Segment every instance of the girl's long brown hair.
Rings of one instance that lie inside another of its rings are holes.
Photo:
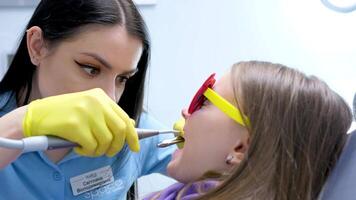
[[[249,132],[250,136],[250,145],[244,160],[219,187],[204,195],[199,199],[265,199],[288,200],[309,200],[316,199],[342,150],[347,137],[346,133],[352,121],[352,115],[348,106],[342,98],[334,92],[321,80],[313,76],[308,76],[298,71],[281,65],[264,62],[251,61],[236,64],[232,67],[231,76],[235,94],[236,104],[250,120]]]

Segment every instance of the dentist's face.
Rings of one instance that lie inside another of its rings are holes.
[[[223,173],[231,169],[231,166],[226,163],[226,159],[230,153],[234,153],[236,151],[236,147],[243,147],[239,144],[245,145],[248,138],[248,134],[246,129],[234,121],[210,102],[206,100],[202,107],[190,115],[185,109],[182,112],[185,119],[184,134],[185,141],[183,150],[177,150],[173,155],[172,161],[168,165],[167,170],[169,175],[181,182],[192,182],[202,177],[207,172],[211,171],[221,173]],[[234,101],[233,89],[230,79],[230,74],[227,74],[219,80],[214,87],[213,90],[232,104]]]
[[[126,80],[136,73],[138,63],[142,52],[142,42],[138,39],[128,34],[126,30],[121,26],[105,26],[95,25],[86,28],[73,38],[62,41],[45,51],[46,55],[41,57],[37,65],[34,80],[34,85],[33,89],[35,98],[41,98],[66,93],[81,91],[96,88],[101,88],[114,100],[118,102],[124,90]]]

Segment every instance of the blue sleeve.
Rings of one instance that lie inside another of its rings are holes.
[[[177,149],[176,144],[169,147],[163,148],[159,148],[155,146],[162,140],[174,137],[174,135],[172,134],[165,135],[161,135],[148,138],[140,140],[139,163],[141,167],[141,171],[140,176],[142,176],[153,173],[157,173],[166,174],[166,165],[170,162],[172,153]],[[139,127],[147,129],[168,129],[164,126],[147,113],[143,113],[141,116]]]

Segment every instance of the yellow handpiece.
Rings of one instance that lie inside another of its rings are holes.
[[[183,129],[185,124],[185,120],[184,118],[180,118],[179,120],[174,123],[173,129],[179,131],[179,136],[183,137],[184,139],[184,133]],[[184,145],[184,142],[180,143],[177,144],[177,145],[179,149],[182,149]]]

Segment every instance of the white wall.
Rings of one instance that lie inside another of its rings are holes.
[[[327,9],[317,0],[301,0],[297,1],[289,0],[271,0],[267,1],[255,0],[244,1],[240,0],[158,0],[156,6],[144,6],[140,7],[151,33],[153,49],[148,97],[145,102],[149,110],[166,125],[170,126],[179,116],[181,108],[186,107],[195,91],[206,77],[213,72],[217,72],[219,76],[235,62],[254,59],[278,62],[300,69],[309,74],[315,74],[322,78],[351,104],[353,95],[356,91],[356,55],[356,28],[353,24],[356,19],[356,12],[348,14],[339,14]],[[5,54],[14,51],[14,46],[34,8],[0,8],[0,75],[4,72],[6,64]]]
[[[159,119],[170,126],[178,116],[181,108],[187,106],[195,91],[206,77],[213,72],[217,72],[219,76],[235,62],[254,59],[277,62],[300,69],[308,74],[315,74],[325,80],[328,84],[345,98],[350,105],[356,89],[356,27],[354,23],[356,19],[356,12],[349,14],[339,14],[327,9],[317,0],[271,0],[267,1],[255,0],[244,1],[240,0],[223,0],[219,1],[211,0],[160,0],[156,6],[142,9],[151,32],[153,44],[153,52],[150,85],[147,104],[150,110]]]
[[[7,60],[6,54],[15,52],[15,47],[28,21],[31,16],[34,9],[32,8],[0,8],[0,79],[6,70]]]
[[[356,12],[348,14],[340,14],[329,10],[322,5],[319,0],[247,0],[158,0],[156,6],[140,7],[151,32],[153,51],[148,95],[145,103],[151,113],[169,127],[179,117],[181,108],[186,107],[196,90],[207,76],[214,71],[220,75],[234,63],[243,60],[257,59],[281,63],[301,70],[309,74],[314,74],[322,78],[334,89],[343,96],[350,105],[356,89],[356,25]],[[12,51],[15,42],[32,12],[32,8],[26,9],[0,9],[0,67],[0,73],[4,69],[5,63],[4,54]],[[172,182],[155,178],[146,180],[141,189],[141,193],[146,193],[152,190],[156,190]],[[159,186],[154,186],[157,181]]]

